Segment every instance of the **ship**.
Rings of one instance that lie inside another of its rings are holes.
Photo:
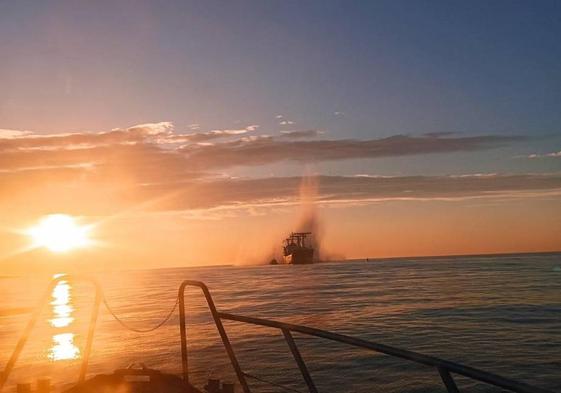
[[[292,232],[289,237],[284,240],[283,253],[285,263],[290,264],[311,264],[314,260],[314,248],[308,243],[307,238],[312,232]]]

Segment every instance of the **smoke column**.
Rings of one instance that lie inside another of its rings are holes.
[[[310,232],[312,233],[310,241],[315,250],[314,255],[314,260],[320,260],[323,256],[321,248],[322,227],[316,204],[318,198],[319,186],[319,177],[307,175],[302,178],[299,190],[301,212],[298,227],[298,231],[303,232]]]

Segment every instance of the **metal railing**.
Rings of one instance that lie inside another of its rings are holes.
[[[100,305],[102,298],[102,290],[100,284],[94,279],[89,277],[75,276],[64,276],[55,277],[50,283],[36,308],[32,311],[31,316],[18,341],[15,348],[6,364],[4,370],[0,372],[0,392],[8,379],[24,347],[27,342],[34,327],[45,306],[48,302],[55,286],[61,282],[71,281],[85,281],[93,284],[95,291],[95,296],[94,303],[90,317],[90,321],[80,369],[78,382],[83,382],[86,376],[92,347],[95,328],[99,312]]]
[[[284,337],[306,384],[310,393],[318,392],[311,375],[293,337],[292,332],[325,339],[384,354],[427,366],[435,369],[439,374],[443,384],[449,393],[460,393],[452,374],[456,374],[513,392],[520,393],[553,393],[553,392],[509,379],[474,368],[427,355],[361,339],[305,326],[264,319],[256,318],[221,312],[216,309],[212,296],[208,288],[203,282],[187,280],[181,284],[179,291],[181,350],[183,377],[185,381],[189,382],[185,305],[184,297],[186,286],[201,288],[211,314],[240,385],[245,393],[251,393],[249,386],[245,378],[247,374],[242,371],[222,322],[226,320],[279,329]]]

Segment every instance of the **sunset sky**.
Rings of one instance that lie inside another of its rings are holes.
[[[282,239],[314,211],[322,256],[329,259],[561,250],[561,2],[456,1],[240,1],[167,1],[58,1],[0,2],[0,274],[71,265],[80,269],[118,269],[215,264],[263,263],[279,253]],[[44,247],[32,247],[28,229],[50,214],[67,214],[91,230],[89,245],[70,252],[57,253]]]

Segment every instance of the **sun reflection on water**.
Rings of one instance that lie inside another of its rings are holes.
[[[49,322],[53,327],[60,328],[68,326],[73,322],[74,318],[71,316],[74,309],[71,303],[71,289],[70,284],[66,281],[60,281],[54,288],[52,292],[52,300],[50,303],[52,307],[53,318]]]
[[[50,304],[52,308],[52,317],[49,322],[53,328],[58,329],[69,327],[74,321],[72,314],[74,310],[71,293],[72,288],[69,282],[61,279],[53,289],[52,294],[52,300]],[[52,345],[49,350],[48,356],[52,361],[69,360],[80,358],[80,350],[74,343],[75,334],[70,332],[52,334]],[[55,278],[61,276],[55,274]]]
[[[74,344],[74,333],[63,333],[61,334],[57,334],[53,336],[53,344],[49,352],[49,359],[55,361],[77,359],[80,355],[80,351],[78,347]]]

